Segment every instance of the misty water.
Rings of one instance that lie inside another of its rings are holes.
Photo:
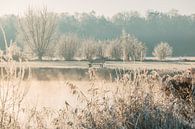
[[[23,106],[31,107],[35,107],[35,106],[39,109],[46,107],[53,109],[60,109],[64,107],[65,106],[65,102],[67,102],[73,107],[74,107],[80,104],[80,103],[75,96],[71,93],[70,88],[65,84],[68,82],[70,82],[76,86],[81,91],[87,96],[89,95],[88,92],[92,85],[92,82],[88,81],[76,81],[54,80],[46,81],[32,80],[29,82],[24,82],[22,85],[24,86],[29,85],[30,87],[28,92],[24,99],[23,104]],[[110,87],[112,85],[108,82],[100,81],[96,81],[94,86],[95,86],[101,89],[105,89]]]

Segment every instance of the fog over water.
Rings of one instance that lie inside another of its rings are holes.
[[[25,82],[24,81],[23,86],[30,85],[30,87],[28,93],[25,98],[23,102],[23,106],[31,107],[35,107],[35,106],[39,109],[43,108],[44,107],[48,107],[52,109],[59,109],[65,106],[65,102],[68,102],[73,108],[81,104],[78,100],[77,97],[72,94],[70,90],[66,84],[69,81],[65,80],[55,81],[56,80],[44,81],[40,81],[33,79],[29,82]],[[92,85],[90,81],[71,81],[71,83],[75,85],[81,91],[87,96],[88,95],[88,91],[91,87]],[[100,87],[103,89],[105,89],[109,87],[109,86],[113,86],[113,83],[106,83],[102,81],[97,81],[95,86]]]

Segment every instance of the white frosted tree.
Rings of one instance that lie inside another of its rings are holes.
[[[25,43],[30,49],[33,52],[38,56],[39,60],[42,60],[42,58],[47,52],[51,44],[54,40],[55,35],[56,23],[56,14],[48,12],[49,11],[45,8],[41,10],[34,10],[30,8],[29,8],[27,13],[23,17],[19,19],[19,27],[23,37]]]
[[[72,60],[75,56],[76,55],[78,50],[80,46],[80,42],[79,38],[76,35],[72,34],[67,34],[69,35],[65,35],[61,37],[57,48],[57,53],[58,55],[63,57],[66,60]]]
[[[122,44],[121,44],[116,41],[110,41],[110,43],[107,47],[108,56],[116,60],[118,60],[122,59],[123,53],[123,48]]]
[[[80,55],[86,59],[88,60],[92,60],[92,57],[93,59],[96,55],[97,51],[97,49],[95,45],[96,43],[97,42],[91,39],[86,39],[88,40],[84,40],[82,43],[80,51]]]
[[[144,57],[145,57],[147,48],[146,48],[145,44],[140,41],[135,37],[130,35],[130,34],[127,33],[123,30],[122,34],[120,38],[120,43],[123,47],[122,46],[123,54],[123,60],[125,61],[129,61],[130,58],[135,61],[136,60],[143,61]]]
[[[162,42],[160,43],[154,48],[153,55],[159,59],[159,60],[163,60],[167,58],[165,57],[172,56],[173,49],[172,48],[167,42]]]

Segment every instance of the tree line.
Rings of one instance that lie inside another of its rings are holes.
[[[195,29],[195,15],[185,16],[187,15],[181,15],[175,10],[173,10],[168,13],[162,13],[155,11],[148,11],[146,17],[142,17],[138,12],[127,12],[119,13],[110,18],[103,16],[97,16],[95,12],[76,14],[72,15],[65,13],[57,14],[52,12],[48,12],[47,9],[39,10],[35,10],[29,9],[22,17],[11,15],[0,17],[0,22],[6,32],[7,40],[11,40],[16,41],[18,47],[23,51],[28,53],[29,55],[36,56],[41,60],[43,56],[62,56],[67,60],[71,60],[72,56],[77,57],[84,57],[89,59],[95,56],[109,56],[116,59],[133,60],[142,60],[146,55],[151,56],[152,54],[156,56],[159,54],[154,54],[153,50],[156,45],[162,41],[167,42],[174,48],[174,56],[194,56],[194,45],[195,39],[194,35]],[[5,48],[3,41],[3,35],[0,33],[0,38],[1,44],[0,43],[1,50]]]

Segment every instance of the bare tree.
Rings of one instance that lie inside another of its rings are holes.
[[[99,41],[95,44],[96,50],[96,56],[99,57],[104,58],[106,55],[106,43],[103,41]]]
[[[121,44],[116,41],[111,41],[111,42],[107,47],[108,52],[108,56],[114,58],[112,59],[120,60],[122,58],[123,54],[123,49]]]
[[[46,52],[48,49],[51,42],[53,41],[56,27],[56,15],[52,13],[49,13],[46,8],[45,8],[41,10],[34,10],[30,8],[29,8],[27,13],[25,14],[24,18],[20,18],[19,21],[20,29],[21,31],[25,42],[31,50],[32,51],[38,56],[39,60],[42,60],[42,58],[46,53]]]
[[[171,56],[173,51],[171,46],[166,42],[161,42],[161,43],[157,45],[154,49],[153,55],[159,59],[160,60],[164,60],[166,57]]]
[[[143,61],[146,55],[146,51],[147,49],[144,43],[140,42],[137,42],[134,49],[132,50],[134,54],[134,55],[132,56],[134,61],[135,60]]]
[[[133,61],[138,60],[142,61],[146,54],[146,48],[145,44],[140,41],[135,37],[128,34],[123,30],[122,34],[120,38],[120,43],[122,46],[123,56],[123,60],[128,61],[130,60],[128,59],[135,60]]]
[[[58,45],[57,54],[60,56],[64,57],[65,60],[72,60],[76,54],[80,45],[80,41],[78,37],[77,36],[73,34],[68,34],[70,35],[62,36],[61,38]]]
[[[82,43],[82,46],[80,52],[81,52],[80,56],[81,54],[85,59],[90,60],[94,57],[95,57],[97,52],[95,44],[96,44],[94,40],[88,39],[86,41],[85,39]]]

